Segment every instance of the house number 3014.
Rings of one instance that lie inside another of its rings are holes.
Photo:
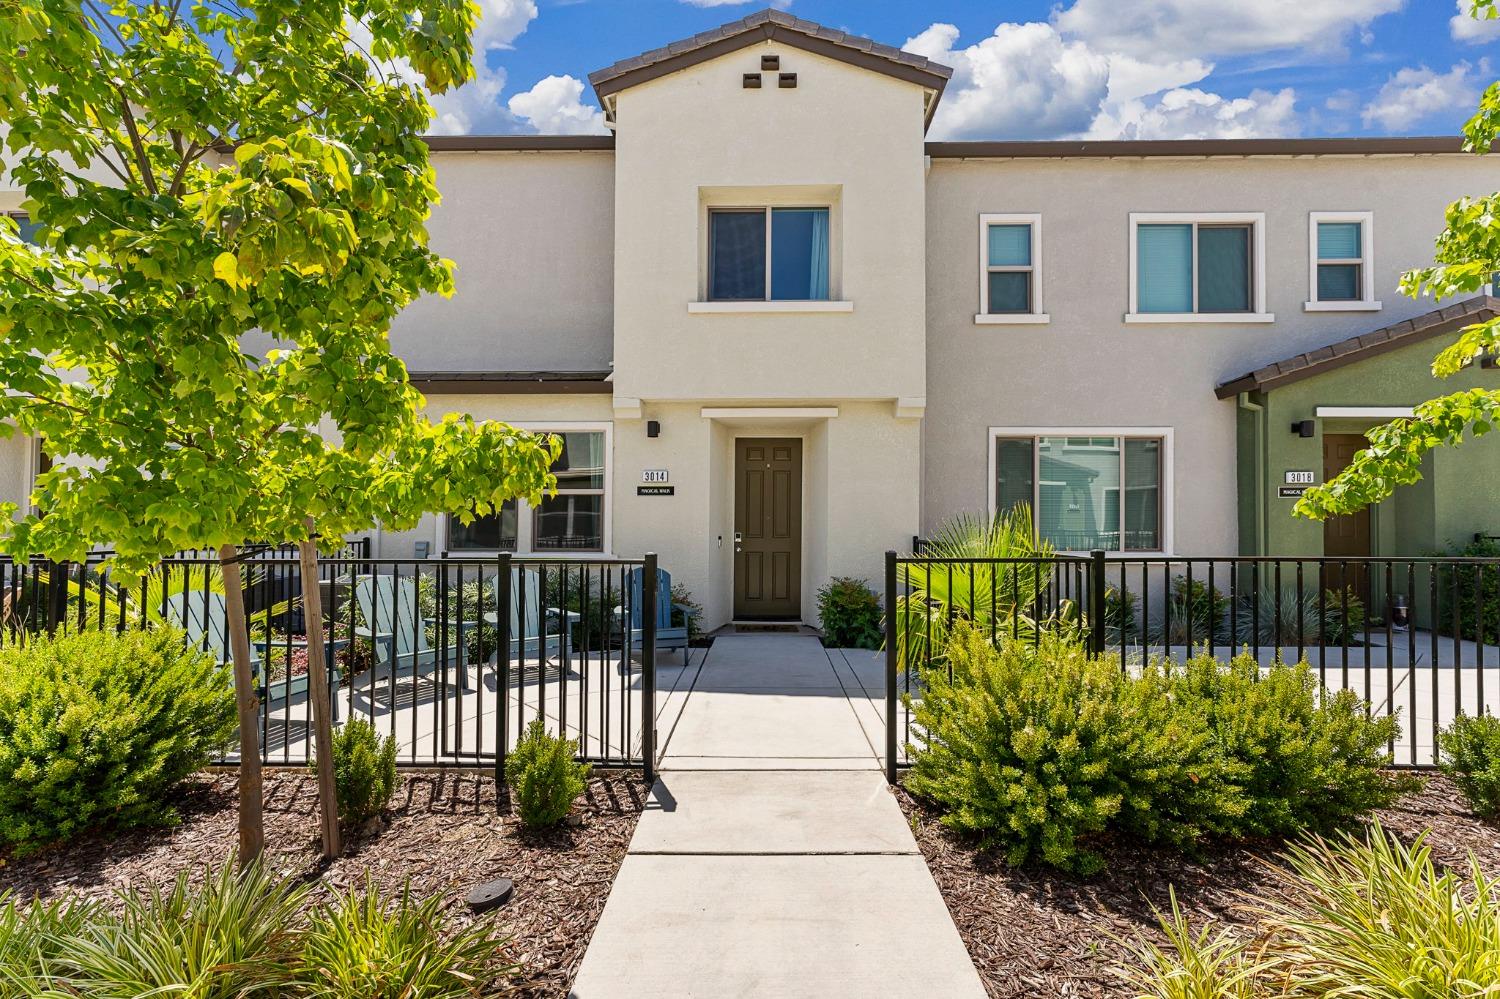
[[[654,484],[667,483],[669,480],[669,471],[665,469],[649,469],[642,472],[642,482],[648,484]]]

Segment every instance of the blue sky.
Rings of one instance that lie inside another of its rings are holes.
[[[956,69],[931,133],[933,138],[1145,138],[1454,133],[1472,111],[1479,92],[1500,73],[1500,21],[1477,23],[1462,15],[1466,0],[857,0],[780,0],[777,5],[799,16],[927,55]],[[740,17],[765,5],[717,0],[480,0],[484,13],[474,39],[482,70],[476,82],[438,100],[434,131],[450,133],[526,132],[584,133],[604,130],[586,74],[618,60]]]

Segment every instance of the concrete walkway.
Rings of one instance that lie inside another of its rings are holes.
[[[658,721],[665,754],[660,775],[583,961],[572,995],[581,999],[623,999],[627,997],[984,997],[984,990],[903,817],[881,774],[868,722],[870,708],[842,657],[829,658],[816,638],[782,635],[719,637],[688,689],[670,693]]]

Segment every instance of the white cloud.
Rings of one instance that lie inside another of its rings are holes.
[[[1039,138],[1080,133],[1087,129],[1107,97],[1109,88],[1109,60],[1080,42],[1066,42],[1050,25],[1042,23],[1001,23],[989,37],[969,47],[954,49],[960,35],[955,25],[938,23],[906,41],[904,48],[955,69],[929,134],[935,139],[1005,138]]]
[[[1472,17],[1470,13],[1474,0],[1456,0],[1457,14],[1450,19],[1450,31],[1454,40],[1467,43],[1476,44],[1491,40],[1500,40],[1500,17],[1481,20]]]
[[[507,77],[504,68],[490,67],[490,53],[511,49],[516,39],[524,33],[538,13],[535,0],[481,0],[479,18],[472,35],[476,76],[473,80],[445,94],[432,96],[436,116],[430,130],[434,134],[453,134],[511,132],[521,130],[516,119],[500,101]]]
[[[1053,22],[1061,33],[1084,40],[1096,48],[1159,60],[1187,57],[1210,57],[1285,49],[1327,50],[1340,48],[1349,34],[1365,35],[1368,24],[1379,16],[1402,8],[1404,0],[1260,0],[1223,3],[1204,0],[1078,0],[1070,7],[1053,14]]]
[[[1109,56],[1109,102],[1122,102],[1199,82],[1212,72],[1214,65],[1197,58],[1161,63],[1146,62],[1118,52]]]
[[[1425,66],[1403,68],[1387,80],[1374,99],[1363,108],[1362,117],[1366,127],[1377,126],[1388,131],[1402,131],[1423,120],[1438,115],[1466,116],[1478,99],[1482,78],[1490,73],[1488,60],[1481,59],[1477,67],[1467,62],[1459,62],[1446,73],[1439,74]]]
[[[1246,97],[1232,99],[1196,88],[1173,88],[1152,101],[1132,100],[1107,108],[1091,126],[1089,137],[1104,139],[1164,139],[1251,138],[1293,135],[1300,131],[1294,89],[1286,88],[1274,93],[1257,89]]]
[[[569,75],[552,75],[540,81],[528,91],[515,95],[509,99],[508,108],[511,114],[526,121],[537,131],[544,134],[597,134],[606,133],[603,114],[598,107],[581,103],[583,82]]]

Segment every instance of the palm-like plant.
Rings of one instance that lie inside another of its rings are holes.
[[[990,519],[968,514],[957,515],[940,529],[918,556],[902,565],[897,583],[907,591],[895,601],[898,660],[904,670],[942,660],[955,624],[962,621],[997,643],[1016,638],[1034,639],[1041,630],[1076,629],[1077,611],[1069,601],[1058,600],[1049,606],[1044,599],[1051,589],[1054,552],[1049,544],[1035,540],[1030,509],[1021,504]]]

